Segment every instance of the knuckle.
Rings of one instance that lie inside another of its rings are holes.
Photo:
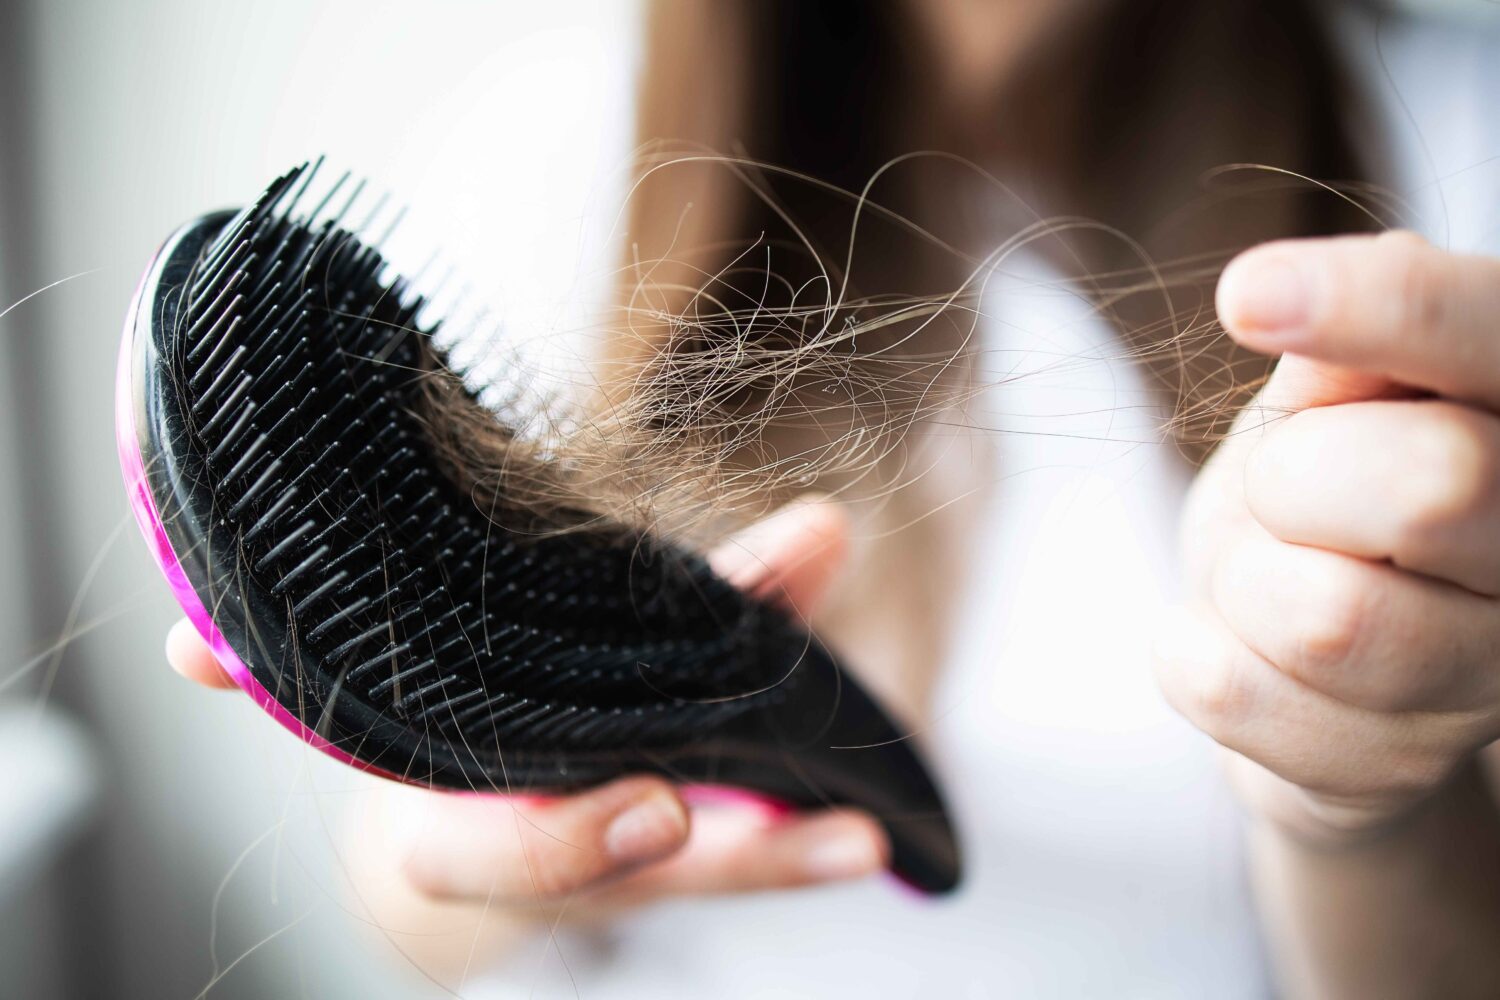
[[[1309,612],[1296,640],[1295,651],[1299,671],[1313,675],[1307,679],[1315,682],[1318,675],[1327,675],[1347,666],[1357,655],[1364,630],[1370,619],[1370,597],[1365,588],[1334,575],[1308,581],[1315,590],[1308,603]]]
[[[418,897],[431,902],[441,902],[453,899],[460,894],[447,871],[439,866],[432,864],[422,854],[408,857],[402,861],[400,869],[401,874],[408,886]]]
[[[554,901],[565,898],[585,887],[595,878],[597,868],[591,852],[566,844],[552,842],[527,849],[502,837],[507,843],[480,852],[421,850],[406,857],[401,864],[401,873],[410,889],[420,897],[433,902],[443,902],[491,896],[500,899],[523,897],[537,901]]]
[[[1443,406],[1438,419],[1427,420],[1414,427],[1415,448],[1412,473],[1406,480],[1407,508],[1396,540],[1398,551],[1426,545],[1433,533],[1487,511],[1494,504],[1497,480],[1500,476],[1500,455],[1496,455],[1496,440],[1480,415],[1456,406]]]
[[[575,857],[538,857],[530,863],[529,881],[531,893],[541,900],[555,900],[565,897],[582,889],[592,880],[591,865],[581,849],[564,847],[563,849],[579,856]]]
[[[1248,672],[1239,658],[1231,653],[1221,653],[1204,665],[1190,696],[1189,713],[1204,730],[1216,738],[1231,732],[1253,713],[1256,693]]]
[[[1393,312],[1391,316],[1392,332],[1398,335],[1409,331],[1438,329],[1444,325],[1449,301],[1442,289],[1443,275],[1434,265],[1431,245],[1421,237],[1408,231],[1395,231],[1380,235],[1375,239],[1377,273],[1381,274],[1381,286],[1392,293]]]
[[[1420,255],[1431,249],[1431,243],[1425,238],[1412,230],[1396,229],[1377,234],[1374,238],[1374,243],[1381,253],[1387,254],[1393,259],[1403,259]]]

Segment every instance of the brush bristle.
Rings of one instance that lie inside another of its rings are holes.
[[[488,521],[436,460],[419,415],[423,379],[453,377],[432,341],[438,325],[418,326],[425,300],[342,222],[354,200],[336,183],[317,206],[301,210],[315,171],[304,166],[279,179],[211,243],[182,294],[169,357],[184,424],[212,494],[218,551],[208,553],[229,590],[253,588],[285,613],[279,621],[255,621],[278,662],[254,664],[308,724],[316,727],[331,699],[353,699],[460,754],[491,764],[506,749],[602,750],[682,744],[786,693],[777,682],[793,672],[807,636],[781,616],[738,594],[696,557],[648,537],[605,531],[523,537]]]

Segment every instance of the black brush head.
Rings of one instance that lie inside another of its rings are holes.
[[[205,217],[180,230],[159,254],[139,299],[130,335],[133,421],[155,518],[214,627],[277,705],[343,755],[394,776],[442,787],[508,791],[567,790],[643,769],[685,780],[738,784],[804,805],[844,803],[872,809],[892,833],[896,870],[925,889],[946,890],[957,880],[957,851],[937,791],[890,721],[798,623],[721,580],[701,557],[659,539],[607,525],[558,533],[514,531],[459,487],[428,433],[432,381],[462,385],[433,341],[439,325],[422,323],[424,298],[343,222],[359,193],[340,194],[347,178],[309,205],[315,168],[303,166],[278,179],[248,210]]]

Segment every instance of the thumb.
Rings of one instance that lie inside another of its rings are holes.
[[[238,684],[221,666],[207,643],[189,620],[184,618],[175,623],[168,633],[166,641],[166,654],[170,665],[183,676],[206,687],[220,689],[238,689]]]
[[[1263,352],[1277,340],[1265,332],[1279,328],[1296,305],[1298,283],[1284,280],[1287,267],[1274,247],[1254,247],[1231,262],[1221,275],[1216,292],[1216,310],[1222,326],[1234,340],[1247,347]],[[1241,425],[1261,422],[1304,409],[1406,394],[1404,389],[1384,376],[1286,352],[1255,401],[1241,417]]]
[[[781,606],[805,619],[814,613],[846,559],[850,532],[848,518],[843,506],[820,494],[795,501],[763,520],[732,536],[708,554],[713,569],[746,593]]]

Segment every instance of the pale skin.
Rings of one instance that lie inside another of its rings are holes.
[[[1183,520],[1184,568],[1193,598],[1163,628],[1155,659],[1167,700],[1225,748],[1226,772],[1249,813],[1259,903],[1285,988],[1291,996],[1492,996],[1500,979],[1500,822],[1490,788],[1477,776],[1500,731],[1500,260],[1449,254],[1405,233],[1272,243],[1243,253],[1221,276],[1217,305],[1225,329],[1250,349],[1284,356],[1270,382],[1196,480]],[[461,968],[478,930],[499,942],[536,918],[600,919],[663,897],[778,889],[871,875],[883,865],[887,848],[877,825],[858,813],[809,814],[774,824],[734,811],[689,809],[670,783],[634,777],[580,795],[541,802],[459,798],[394,787],[355,859],[373,914],[429,969]],[[812,614],[844,555],[848,523],[835,505],[815,502],[790,508],[713,554],[718,567],[739,585]],[[181,673],[210,687],[231,686],[184,622],[168,636],[168,659]]]
[[[1184,566],[1193,600],[1163,628],[1156,659],[1163,692],[1182,713],[1225,747],[1227,774],[1253,817],[1252,844],[1259,901],[1288,994],[1313,997],[1493,997],[1500,991],[1500,814],[1484,771],[1500,727],[1500,260],[1442,252],[1408,233],[1277,243],[1250,250],[1226,268],[1218,288],[1218,314],[1231,335],[1253,350],[1284,355],[1272,379],[1195,482],[1183,520]]]

